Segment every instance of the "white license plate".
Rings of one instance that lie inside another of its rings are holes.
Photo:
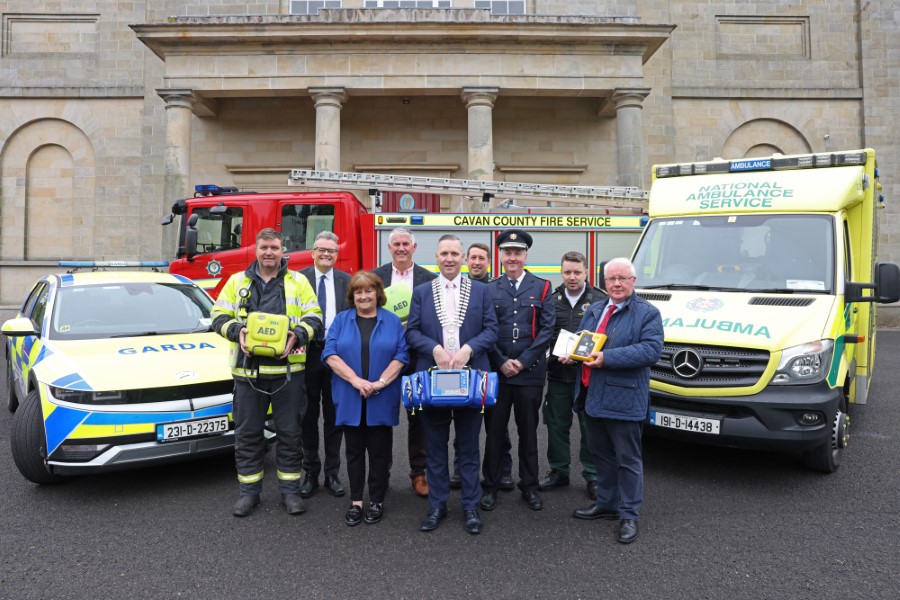
[[[229,429],[228,417],[224,415],[217,417],[175,422],[157,425],[157,441],[162,442],[173,441],[187,438],[208,436],[226,433]]]
[[[650,416],[650,424],[657,426],[693,432],[718,435],[720,432],[720,421],[713,419],[695,417],[651,411]]]

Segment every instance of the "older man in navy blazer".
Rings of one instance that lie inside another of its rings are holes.
[[[460,274],[464,254],[461,242],[457,236],[447,234],[439,239],[436,255],[441,274],[435,281],[415,287],[413,293],[406,335],[416,371],[432,368],[455,369],[470,367],[484,371],[489,371],[488,351],[497,342],[498,324],[489,288]],[[448,446],[450,422],[454,421],[461,478],[461,499],[466,530],[471,534],[479,534],[483,526],[478,510],[481,492],[479,483],[481,412],[478,408],[429,408],[421,416],[425,434],[430,510],[421,523],[420,530],[425,532],[435,530],[446,515],[450,488],[450,476],[448,466]]]

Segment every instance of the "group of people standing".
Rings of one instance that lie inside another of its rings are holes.
[[[410,230],[394,229],[388,239],[392,261],[372,271],[351,275],[335,269],[339,240],[331,231],[318,234],[312,253],[314,265],[296,274],[288,269],[279,234],[268,228],[257,235],[257,260],[245,271],[231,277],[215,303],[213,329],[232,342],[232,369],[235,380],[235,451],[240,493],[232,514],[247,517],[259,503],[265,451],[264,424],[269,403],[278,437],[275,459],[282,502],[289,515],[305,512],[304,500],[315,493],[322,472],[324,489],[337,498],[346,494],[338,476],[343,436],[351,501],[344,522],[350,526],[381,521],[392,462],[393,428],[399,424],[401,375],[432,368],[497,371],[500,383],[496,406],[485,411],[473,408],[434,408],[408,413],[409,476],[415,493],[428,497],[429,508],[418,529],[425,532],[437,529],[446,515],[451,488],[459,488],[465,531],[475,535],[483,530],[482,512],[498,507],[500,490],[514,489],[508,419],[514,414],[518,441],[518,487],[528,509],[541,510],[544,503],[539,493],[570,484],[569,437],[574,413],[582,431],[580,458],[591,506],[573,511],[577,519],[619,519],[618,541],[629,544],[638,537],[638,512],[643,496],[641,431],[648,412],[649,370],[662,351],[663,333],[659,311],[634,293],[635,271],[628,259],[614,259],[604,266],[606,293],[587,284],[588,262],[580,252],[566,252],[561,259],[562,285],[557,288],[525,269],[533,238],[520,228],[503,231],[496,238],[504,275],[490,281],[490,248],[476,243],[464,251],[462,241],[451,233],[440,238],[436,249],[437,275],[415,264],[416,241]],[[277,360],[247,356],[245,317],[256,310],[288,315],[290,322],[287,347]],[[561,331],[595,330],[607,335],[606,345],[582,363],[548,352]],[[385,308],[388,287],[406,285],[411,293],[407,321]],[[542,404],[548,439],[549,474],[539,477],[537,431]],[[319,459],[319,416],[323,418],[324,462]],[[452,470],[448,448],[451,423],[455,433]],[[482,422],[487,434],[482,461],[480,438]]]

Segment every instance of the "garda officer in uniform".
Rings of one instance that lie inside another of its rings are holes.
[[[539,491],[545,491],[570,484],[570,432],[573,414],[572,409],[576,382],[579,372],[577,364],[563,364],[557,356],[548,357],[547,386],[543,415],[548,434],[547,456],[551,471],[539,482]],[[556,322],[553,340],[557,338],[562,329],[573,333],[577,332],[583,317],[590,305],[607,299],[606,294],[587,283],[587,262],[583,253],[571,251],[563,255],[561,261],[561,272],[563,283],[554,292],[556,311]],[[596,485],[597,473],[587,447],[587,437],[584,412],[578,413],[581,436],[579,457],[582,465],[582,474],[586,482],[588,495],[591,500],[596,500]]]
[[[484,468],[484,492],[480,505],[483,510],[489,511],[495,509],[502,472],[503,441],[510,414],[514,410],[518,433],[519,488],[529,508],[539,510],[544,507],[538,492],[538,459],[537,430],[542,392],[546,375],[546,353],[553,334],[555,319],[554,301],[550,282],[535,276],[525,270],[527,251],[532,246],[532,237],[521,229],[510,229],[499,233],[497,241],[505,274],[489,284],[499,324],[498,342],[490,352],[492,368],[499,373],[500,384],[497,402],[488,426]]]
[[[256,260],[244,271],[232,275],[220,293],[213,310],[213,330],[231,341],[231,362],[235,385],[233,411],[235,427],[235,456],[241,495],[233,507],[233,515],[243,517],[251,514],[259,502],[266,449],[264,426],[270,403],[277,433],[276,458],[278,484],[283,506],[290,515],[305,512],[305,503],[299,495],[302,458],[300,426],[306,404],[303,373],[305,357],[304,348],[323,329],[322,316],[315,293],[305,277],[288,269],[281,234],[267,227],[258,233],[256,241]],[[254,311],[289,316],[289,328],[285,350],[279,357],[271,358],[250,356],[246,343],[248,315]]]

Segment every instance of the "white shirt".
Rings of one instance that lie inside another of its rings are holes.
[[[565,288],[565,295],[567,299],[570,304],[570,306],[574,308],[579,299],[585,291],[586,287],[587,286],[583,286],[581,290],[575,295],[571,295],[568,288]]]
[[[316,284],[314,290],[317,294],[320,279],[325,277],[326,299],[325,332],[327,332],[336,315],[336,296],[333,273],[331,269],[326,273],[323,273],[316,269]]]
[[[412,290],[414,286],[414,281],[413,277],[414,269],[414,262],[406,271],[400,272],[392,263],[392,274],[391,285],[402,283],[408,286]]]

